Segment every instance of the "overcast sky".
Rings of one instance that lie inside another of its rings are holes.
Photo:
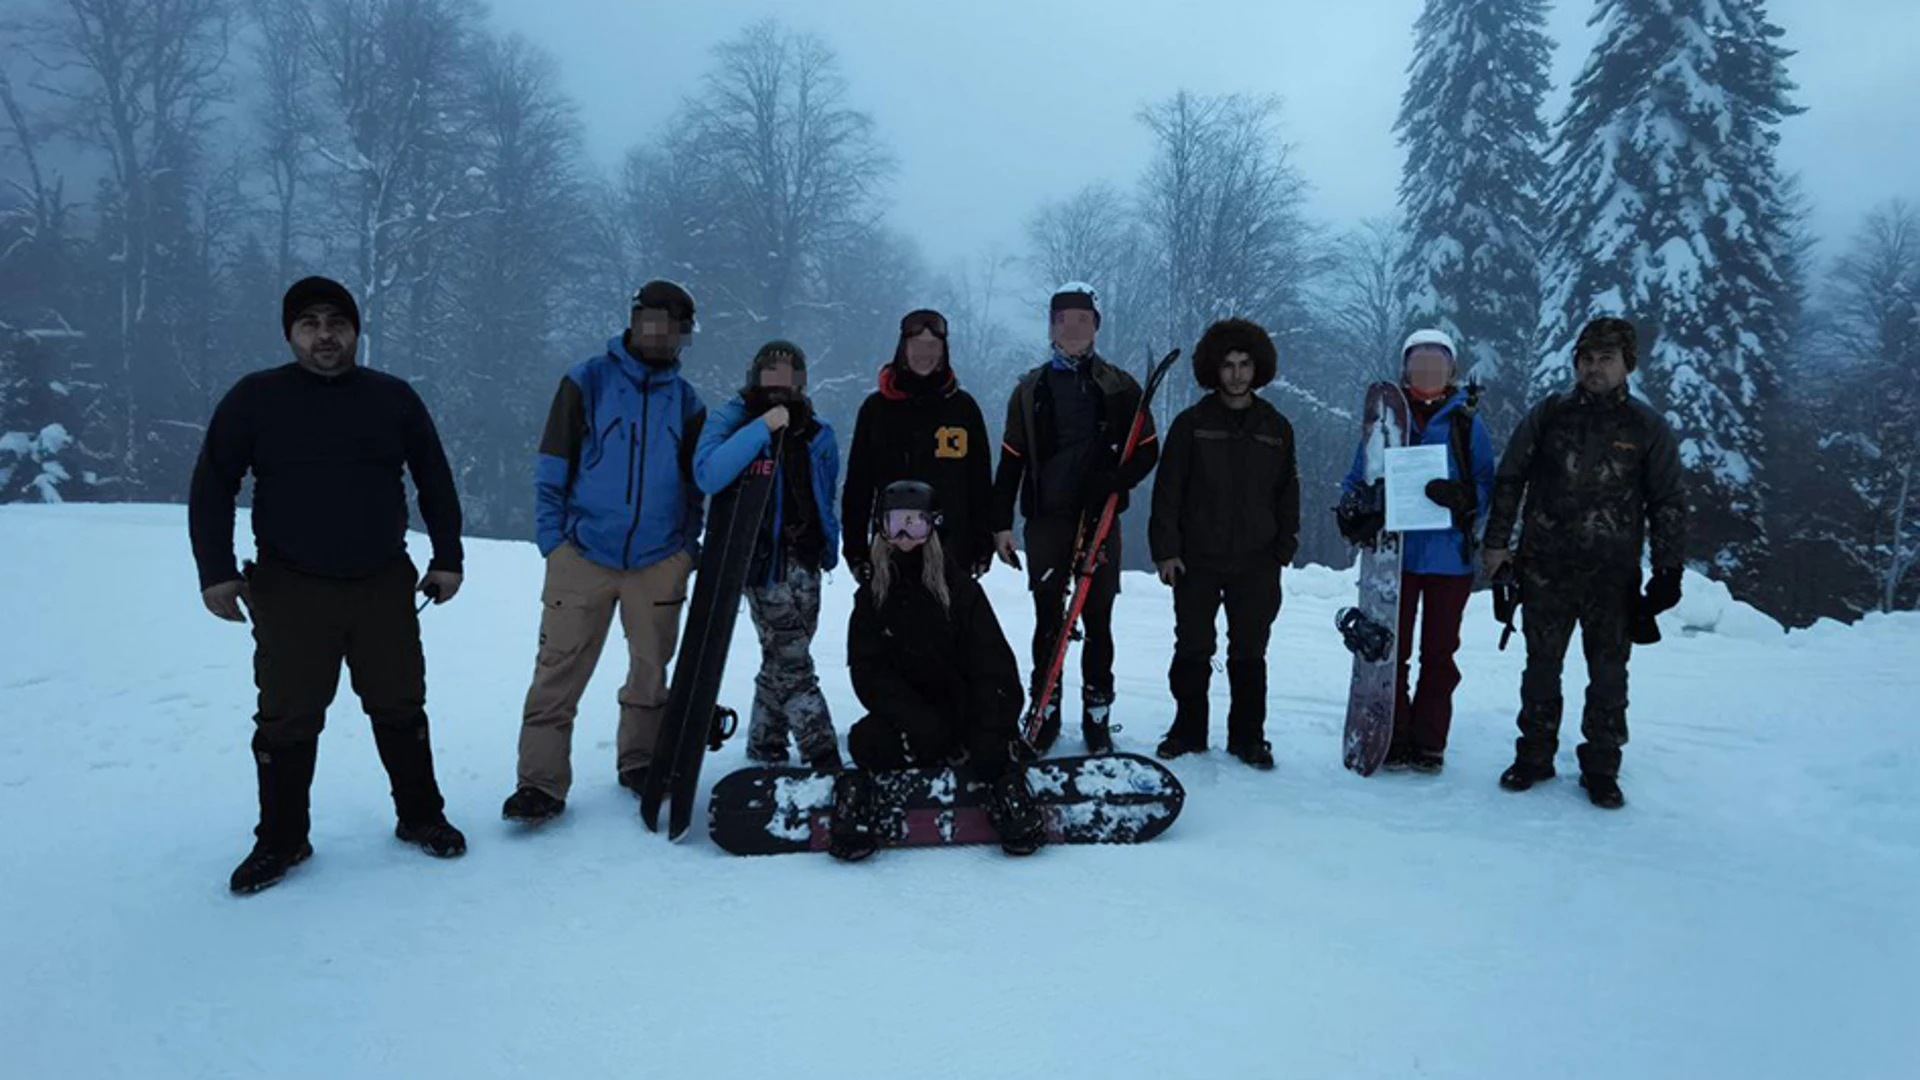
[[[768,14],[818,35],[839,53],[854,105],[870,112],[900,164],[891,194],[894,223],[916,238],[936,269],[998,246],[1023,254],[1022,223],[1039,203],[1104,177],[1130,188],[1149,155],[1147,132],[1132,118],[1141,105],[1177,91],[1272,93],[1283,97],[1282,130],[1312,188],[1311,211],[1338,225],[1393,211],[1401,157],[1392,134],[1420,0],[951,0],[492,0],[497,26],[524,34],[559,57],[566,89],[580,105],[591,153],[605,165],[654,135],[709,66],[711,46]],[[1894,196],[1920,199],[1920,68],[1910,56],[1920,37],[1920,3],[1915,0],[1773,0],[1768,9],[1797,55],[1789,63],[1805,113],[1785,123],[1782,162],[1804,176],[1821,234],[1849,234],[1867,207]],[[1590,0],[1560,0],[1549,29],[1559,44],[1549,118],[1557,117],[1567,88],[1593,42]]]

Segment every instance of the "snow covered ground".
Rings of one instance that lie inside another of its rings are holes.
[[[1573,781],[1570,737],[1559,780],[1521,796],[1494,785],[1510,754],[1521,647],[1501,653],[1484,594],[1470,608],[1457,720],[1444,776],[1355,778],[1338,764],[1347,659],[1330,624],[1346,579],[1316,568],[1290,572],[1271,659],[1276,772],[1256,775],[1216,751],[1176,763],[1190,799],[1173,831],[1144,848],[1052,850],[1019,862],[985,849],[889,852],[854,867],[811,856],[735,859],[697,837],[678,847],[645,832],[611,768],[617,662],[607,662],[583,709],[569,813],[540,834],[518,835],[500,820],[536,629],[539,562],[530,545],[472,541],[466,591],[425,616],[432,718],[450,816],[471,838],[466,859],[436,863],[391,838],[391,809],[365,720],[344,694],[321,747],[312,861],[271,892],[236,900],[224,884],[254,821],[249,637],[200,608],[178,507],[0,507],[0,1075],[19,1079],[113,1077],[1167,1077],[1920,1077],[1914,970],[1920,963],[1919,616],[1787,633],[1699,578],[1663,624],[1668,641],[1636,654],[1623,813],[1591,809]],[[1171,715],[1164,680],[1172,633],[1169,595],[1144,575],[1128,575],[1118,611],[1121,747],[1147,753]],[[833,580],[817,656],[841,731],[856,716],[841,657],[851,582]],[[986,582],[1016,642],[1030,632],[1030,605],[1015,576],[999,569]],[[725,700],[748,701],[752,663],[731,671]],[[742,763],[738,738],[707,765],[710,779]],[[1215,746],[1223,734],[1225,677],[1216,679]],[[1584,676],[1576,653],[1569,663],[1570,699]],[[754,656],[744,617],[735,655]]]

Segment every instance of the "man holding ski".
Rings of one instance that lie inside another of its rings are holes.
[[[1118,496],[1116,511],[1125,510],[1129,491],[1148,475],[1159,457],[1149,414],[1130,459],[1120,461],[1143,393],[1135,379],[1097,354],[1095,342],[1101,316],[1093,288],[1077,281],[1057,288],[1050,302],[1051,358],[1022,377],[1009,399],[993,507],[994,540],[1000,559],[1012,568],[1021,568],[1012,533],[1016,503],[1026,519],[1027,574],[1035,605],[1033,697],[1052,690],[1033,748],[1044,754],[1058,737],[1061,726],[1058,687],[1045,687],[1047,669],[1065,628],[1066,606],[1080,549],[1109,496]],[[1121,541],[1117,520],[1103,543],[1082,614],[1082,732],[1090,754],[1111,751],[1110,710],[1114,699],[1112,611],[1120,586]]]
[[[255,847],[230,877],[231,891],[244,894],[266,889],[310,856],[310,792],[325,713],[336,694],[342,661],[373,727],[375,744],[390,779],[400,838],[442,858],[464,854],[466,838],[446,820],[433,765],[425,703],[425,666],[414,592],[445,604],[462,584],[461,510],[449,464],[425,404],[406,381],[356,365],[359,311],[347,289],[330,279],[309,277],[292,285],[283,298],[282,322],[294,362],[244,377],[223,397],[208,426],[189,495],[190,534],[206,608],[222,620],[253,623],[258,710],[252,743],[260,803]],[[427,574],[420,576],[405,550],[408,519],[403,472],[411,473],[434,552]],[[247,472],[256,478],[251,516],[259,560],[243,572],[236,562],[233,540],[236,495]]]
[[[1224,603],[1228,625],[1228,752],[1254,768],[1271,769],[1275,763],[1265,734],[1267,641],[1281,605],[1281,575],[1298,547],[1300,487],[1291,423],[1256,392],[1275,377],[1278,356],[1272,339],[1262,327],[1244,319],[1227,319],[1210,325],[1193,352],[1194,378],[1209,394],[1177,416],[1168,431],[1154,484],[1149,534],[1152,556],[1162,582],[1173,589],[1176,625],[1174,657],[1168,675],[1177,715],[1156,753],[1167,760],[1207,747],[1210,678],[1217,614]]]
[[[695,310],[691,294],[674,282],[652,280],[633,297],[629,327],[608,341],[604,351],[577,364],[562,379],[551,406],[536,466],[536,541],[546,563],[537,663],[523,711],[516,790],[502,808],[505,818],[533,824],[562,813],[571,782],[570,745],[578,704],[600,656],[617,609],[628,644],[629,673],[621,692],[616,761],[620,784],[636,792],[642,790],[667,699],[666,674],[675,646],[701,527],[703,499],[692,477],[692,455],[706,411],[695,389],[680,376],[679,349],[694,328]]]
[[[822,572],[833,569],[838,557],[839,524],[833,512],[839,457],[833,428],[815,414],[806,392],[806,356],[798,345],[775,340],[759,349],[749,367],[743,392],[714,410],[699,438],[694,457],[694,479],[704,493],[715,496],[735,482],[756,459],[774,452],[772,500],[751,553],[744,594],[763,649],[746,747],[749,760],[766,765],[787,762],[789,734],[797,741],[801,757],[819,772],[834,773],[842,766],[836,736],[811,655],[811,643],[818,627]]]
[[[1475,518],[1491,497],[1495,468],[1490,438],[1475,410],[1476,393],[1459,389],[1454,341],[1443,331],[1430,329],[1415,331],[1403,344],[1401,385],[1408,402],[1408,444],[1447,446],[1448,478],[1427,483],[1425,495],[1452,513],[1450,528],[1407,532],[1402,538],[1402,567],[1398,614],[1398,651],[1392,738],[1384,764],[1387,769],[1441,772],[1451,722],[1453,693],[1462,676],[1455,661],[1464,611],[1475,581],[1472,552]],[[1341,531],[1351,543],[1367,544],[1381,523],[1378,516],[1357,517],[1346,513],[1339,518]],[[1366,446],[1362,444],[1342,485],[1343,494],[1354,496],[1365,486]],[[1416,690],[1409,687],[1416,627],[1419,633],[1420,676]],[[1340,505],[1353,508],[1357,500],[1347,497]]]
[[[1632,324],[1620,318],[1597,318],[1583,327],[1574,348],[1575,387],[1540,403],[1521,421],[1498,467],[1482,557],[1491,575],[1512,561],[1518,573],[1527,654],[1515,761],[1500,778],[1501,787],[1519,792],[1552,777],[1562,710],[1561,667],[1575,626],[1579,625],[1589,674],[1578,754],[1582,786],[1596,806],[1615,809],[1625,804],[1617,775],[1626,738],[1631,625],[1673,607],[1680,599],[1687,511],[1676,437],[1663,415],[1628,394],[1627,377],[1636,365],[1636,336]],[[1652,579],[1640,592],[1642,544],[1650,544]],[[1516,519],[1524,522],[1517,556],[1508,550]]]
[[[973,397],[960,386],[951,364],[947,320],[937,311],[921,308],[902,317],[895,354],[879,374],[878,387],[860,406],[848,455],[842,511],[846,560],[859,582],[868,580],[877,494],[895,480],[910,479],[927,483],[938,493],[942,510],[942,536],[947,559],[979,575],[991,566],[994,545],[990,526],[992,491],[991,450],[981,410]]]

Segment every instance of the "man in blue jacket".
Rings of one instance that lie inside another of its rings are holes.
[[[518,763],[518,787],[502,809],[508,819],[537,823],[562,812],[571,782],[570,745],[578,703],[597,665],[615,610],[619,612],[629,651],[629,675],[619,695],[617,766],[620,784],[638,792],[644,781],[668,695],[667,670],[674,652],[702,522],[703,499],[692,477],[692,453],[705,417],[704,404],[680,374],[680,345],[694,328],[694,299],[677,283],[655,279],[635,293],[628,329],[608,341],[604,352],[575,365],[562,380],[549,412],[536,468],[537,545],[546,562],[538,656],[523,714]]]
[[[837,773],[842,763],[827,703],[822,695],[810,650],[819,621],[822,573],[836,566],[841,530],[833,508],[840,460],[833,429],[815,414],[805,393],[806,357],[797,344],[773,340],[757,351],[740,394],[718,407],[699,437],[694,457],[694,476],[701,490],[711,496],[727,488],[758,458],[776,452],[773,494],[762,533],[755,544],[746,589],[750,613],[763,648],[747,744],[748,759],[772,765],[787,762],[789,732],[797,742],[801,757],[819,772]]]
[[[1409,445],[1447,445],[1450,478],[1431,482],[1425,491],[1429,498],[1453,512],[1453,526],[1449,529],[1409,532],[1403,537],[1397,696],[1392,743],[1385,764],[1388,769],[1437,773],[1442,769],[1452,713],[1452,694],[1462,677],[1455,661],[1463,614],[1474,583],[1473,540],[1476,519],[1490,503],[1496,465],[1488,432],[1457,383],[1456,351],[1451,337],[1439,330],[1419,330],[1403,346],[1403,385],[1410,407]],[[1364,485],[1365,446],[1360,447],[1342,489],[1350,494]],[[1420,673],[1417,687],[1409,694],[1409,671],[1418,616]],[[1342,519],[1341,531],[1350,541],[1362,542],[1356,522]]]

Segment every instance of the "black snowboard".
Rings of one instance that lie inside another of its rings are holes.
[[[700,769],[716,719],[719,689],[754,552],[773,490],[774,471],[785,432],[780,433],[768,452],[755,459],[735,482],[713,498],[707,520],[704,542],[661,726],[641,797],[641,817],[649,830],[657,831],[661,802],[671,800],[668,839],[678,841],[690,829]]]
[[[1175,822],[1184,802],[1184,790],[1175,775],[1153,759],[1130,754],[1051,759],[1025,766],[1031,788],[1044,814],[1049,844],[1135,844],[1153,840]],[[833,776],[801,767],[751,767],[727,775],[714,787],[709,804],[709,831],[717,846],[736,855],[763,855],[826,850],[831,822]],[[999,843],[987,814],[988,788],[961,769],[941,768],[874,773],[876,793],[880,806],[882,847],[949,846]]]

